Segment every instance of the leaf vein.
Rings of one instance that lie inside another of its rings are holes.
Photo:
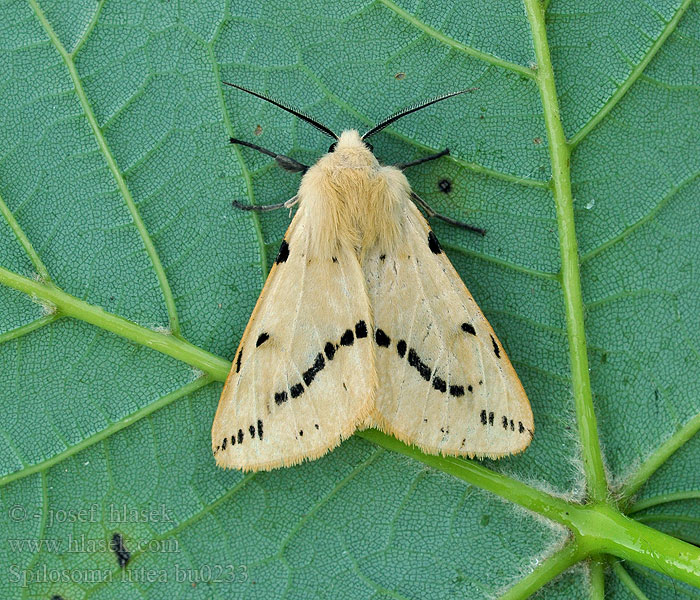
[[[121,171],[98,123],[96,117],[83,86],[72,56],[65,48],[50,24],[36,0],[29,0],[30,5],[51,42],[61,57],[68,71],[74,86],[75,93],[83,109],[86,118],[96,140],[98,146],[104,157],[118,187],[144,245],[145,250],[151,261],[161,288],[169,317],[169,327],[173,335],[179,335],[179,325],[176,307],[169,282],[153,242],[147,230]]]
[[[426,35],[435,39],[452,49],[457,50],[494,66],[500,67],[517,73],[530,79],[535,79],[535,73],[530,69],[522,65],[505,60],[479,50],[457,41],[421,21],[389,0],[378,0],[378,2],[412,25],[426,34]]]
[[[695,0],[683,0],[681,5],[671,19],[669,20],[654,44],[649,49],[637,66],[631,70],[630,74],[595,115],[571,137],[569,142],[572,149],[576,147],[605,117],[622,99],[637,80],[674,30],[687,10]]]

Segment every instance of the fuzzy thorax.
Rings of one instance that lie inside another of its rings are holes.
[[[307,171],[302,180],[299,192],[300,211],[308,211],[314,217],[305,220],[311,228],[310,239],[314,253],[321,259],[330,257],[341,247],[352,249],[361,257],[375,244],[379,244],[383,250],[390,252],[394,249],[399,235],[398,215],[401,199],[410,194],[409,184],[402,172],[394,167],[380,165],[369,148],[364,144],[356,130],[347,130],[342,133],[334,151],[325,155]]]

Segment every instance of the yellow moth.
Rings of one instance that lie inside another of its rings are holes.
[[[284,169],[304,172],[297,196],[282,205],[298,207],[241,340],[219,402],[212,430],[212,448],[218,466],[248,470],[267,470],[319,457],[361,428],[373,426],[429,453],[496,458],[523,451],[530,443],[534,429],[532,412],[526,394],[499,340],[452,265],[414,201],[420,203],[430,216],[438,216],[412,191],[402,169],[444,155],[447,151],[399,166],[380,165],[366,139],[405,114],[469,90],[451,93],[399,112],[362,135],[351,129],[339,136],[310,117],[275,100],[229,83],[302,118],[336,140],[323,157],[310,167],[242,140],[230,140],[273,156]]]

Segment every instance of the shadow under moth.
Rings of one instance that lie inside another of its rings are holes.
[[[216,412],[212,430],[212,449],[218,466],[255,471],[291,465],[320,457],[360,428],[375,427],[429,453],[496,458],[523,451],[532,439],[534,428],[532,412],[524,390],[498,338],[457,273],[416,204],[429,215],[484,234],[481,230],[437,214],[411,189],[402,169],[448,154],[447,150],[412,162],[391,166],[379,164],[367,139],[401,117],[468,90],[451,93],[398,112],[361,136],[356,130],[345,130],[340,136],[303,113],[280,102],[233,84],[226,84],[272,103],[304,120],[335,140],[326,154],[310,167],[240,139],[230,141],[271,155],[284,170],[304,172],[297,196],[282,204],[257,207],[235,204],[238,208],[262,210],[298,206],[240,342]]]

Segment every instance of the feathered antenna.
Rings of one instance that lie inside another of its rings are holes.
[[[232,83],[224,82],[224,84],[235,88],[250,94],[268,102],[298,117],[307,122],[325,134],[337,140],[338,140],[338,136],[328,128],[314,120],[313,118],[300,111],[289,106],[281,102],[261,94]]]
[[[377,133],[395,121],[407,115],[438,102],[467,92],[471,92],[476,90],[479,88],[469,88],[463,90],[450,93],[440,96],[419,104],[413,105],[394,114],[371,129],[362,136],[362,140],[365,140],[372,135]]]

